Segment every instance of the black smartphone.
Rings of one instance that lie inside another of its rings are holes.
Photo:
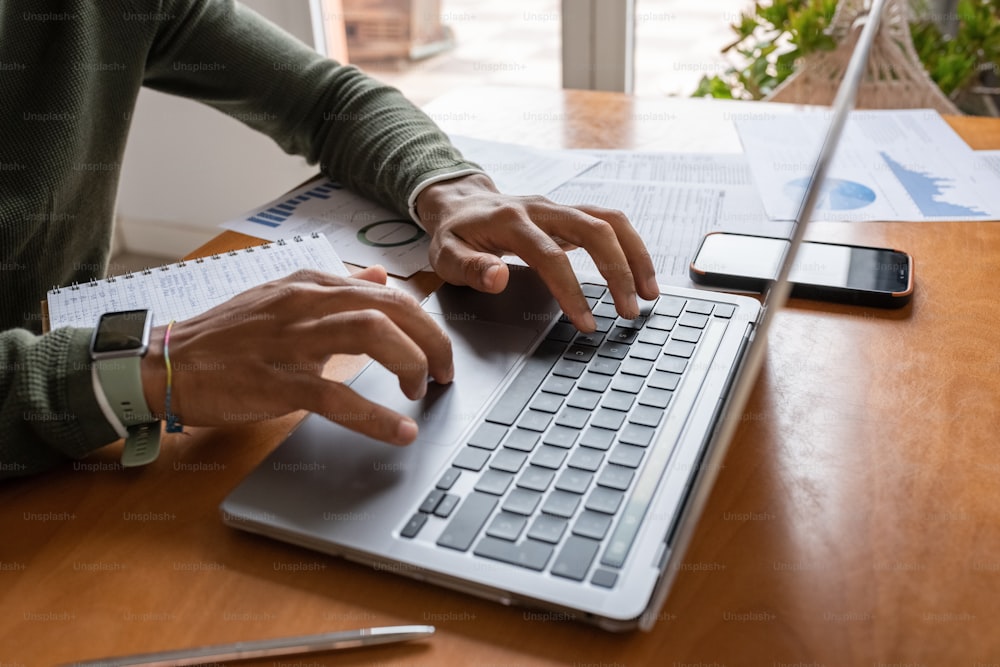
[[[829,243],[805,242],[801,247],[790,275],[793,297],[889,308],[898,308],[908,303],[913,291],[913,259],[908,253],[892,249]],[[713,232],[705,236],[688,270],[694,283],[720,288],[762,292],[776,276],[784,251],[788,245],[788,239],[720,232]]]

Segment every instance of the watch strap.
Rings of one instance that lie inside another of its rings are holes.
[[[110,406],[125,428],[155,420],[146,403],[141,376],[141,357],[125,357],[123,358],[101,359],[94,362],[101,385]]]
[[[127,426],[127,435],[121,457],[121,464],[125,467],[132,467],[145,465],[155,460],[159,454],[161,431],[160,433],[161,422],[157,421],[144,422]]]

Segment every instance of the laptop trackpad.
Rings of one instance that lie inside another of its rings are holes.
[[[403,395],[396,376],[376,362],[368,365],[350,385],[353,390],[370,399],[414,419],[420,428],[415,446],[450,446],[468,428],[509,371],[526,352],[537,335],[532,329],[476,320],[453,320],[431,312],[431,317],[444,329],[452,340],[455,366],[455,379],[449,386],[430,382],[426,396],[413,402]]]

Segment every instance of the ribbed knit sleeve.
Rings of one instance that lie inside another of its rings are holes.
[[[144,86],[199,100],[271,136],[287,152],[305,156],[310,163],[318,163],[323,172],[353,190],[404,214],[409,196],[419,183],[446,173],[467,171],[479,167],[466,161],[431,120],[393,88],[377,82],[354,67],[344,66],[324,57],[242,5],[229,0],[164,0],[160,11],[163,16],[147,64]]]
[[[0,333],[0,419],[0,478],[36,473],[71,458],[81,458],[91,451],[119,439],[97,404],[91,384],[89,349],[91,330],[63,328],[43,336],[37,336],[25,330],[15,329]]]

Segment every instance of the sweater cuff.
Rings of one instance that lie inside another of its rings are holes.
[[[92,363],[89,352],[92,329],[74,329],[71,336],[64,367],[66,381],[65,385],[67,394],[65,398],[70,414],[75,415],[80,439],[71,449],[64,449],[66,454],[79,458],[96,449],[118,440],[119,436],[106,417],[95,394],[91,371]]]
[[[439,170],[431,172],[426,176],[415,186],[408,199],[407,206],[409,214],[413,221],[422,229],[427,232],[420,219],[416,206],[417,199],[424,189],[436,183],[474,174],[486,174],[484,170],[473,167],[468,168],[456,169],[452,168]]]

